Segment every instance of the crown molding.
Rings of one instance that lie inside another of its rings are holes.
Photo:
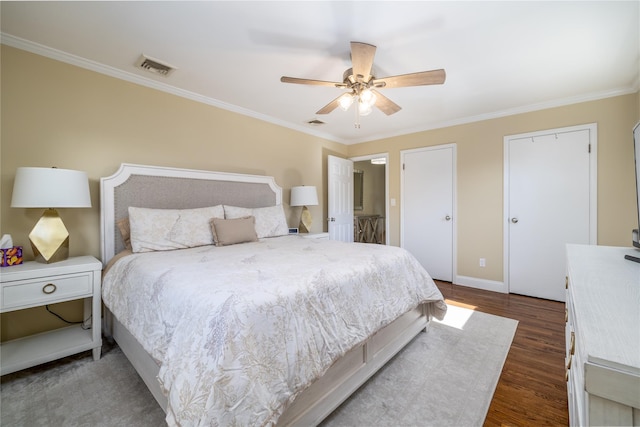
[[[427,124],[422,126],[384,134],[378,134],[373,138],[352,139],[346,140],[327,133],[288,122],[260,113],[176,87],[90,60],[8,34],[0,32],[0,43],[9,46],[73,65],[112,77],[209,105],[313,136],[346,145],[351,145],[395,137],[448,127],[504,117],[601,99],[635,93],[640,89],[640,75],[636,76],[630,87],[614,90],[594,93],[533,104],[495,112]]]
[[[385,134],[378,134],[375,139],[364,139],[345,142],[346,145],[350,145],[374,141],[406,135],[432,130],[494,119],[526,113],[559,107],[625,95],[632,94],[638,92],[638,85],[634,84],[632,87],[608,91],[599,92],[538,103],[490,113],[431,123],[427,125],[403,130],[400,132],[392,132]]]
[[[198,102],[287,128],[334,142],[345,143],[332,135],[292,124],[288,122],[263,114],[196,93],[178,88],[149,78],[125,71],[40,44],[8,34],[0,32],[0,43],[12,47],[52,59],[142,86],[161,91]]]

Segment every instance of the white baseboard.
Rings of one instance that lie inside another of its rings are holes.
[[[502,282],[488,280],[465,276],[458,275],[454,284],[485,290],[503,293],[508,293],[507,286]]]

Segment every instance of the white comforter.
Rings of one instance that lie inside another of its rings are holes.
[[[273,425],[289,403],[303,390],[326,371],[336,359],[405,312],[424,302],[434,302],[436,317],[441,318],[447,309],[442,296],[428,274],[408,252],[400,248],[380,245],[353,244],[291,236],[286,236],[257,242],[224,247],[209,246],[180,250],[128,255],[114,264],[103,279],[103,300],[106,305],[161,366],[159,379],[169,399],[167,421],[169,425],[192,426],[217,425]]]

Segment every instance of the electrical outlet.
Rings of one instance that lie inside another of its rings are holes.
[[[485,267],[486,265],[486,259],[484,258],[480,258],[479,261],[479,266],[481,267]]]

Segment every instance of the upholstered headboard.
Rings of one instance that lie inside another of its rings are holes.
[[[282,203],[282,189],[275,183],[275,179],[269,176],[251,175],[129,164],[122,163],[117,172],[110,176],[101,178],[101,253],[102,261],[105,265],[114,255],[125,248],[116,223],[121,219],[128,217],[128,206],[164,209],[176,209],[205,207],[223,204],[251,208],[272,206]]]

